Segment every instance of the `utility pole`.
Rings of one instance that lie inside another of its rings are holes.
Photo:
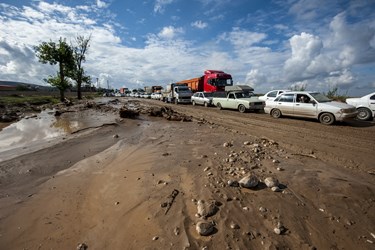
[[[109,91],[109,80],[107,78],[107,88]]]

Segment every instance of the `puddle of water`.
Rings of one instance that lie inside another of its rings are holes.
[[[53,110],[46,110],[38,114],[36,118],[23,119],[17,122],[12,124],[0,131],[0,161],[31,151],[36,150],[47,143],[52,142],[58,138],[60,139],[65,136],[77,130],[89,127],[96,127],[106,123],[114,122],[116,117],[112,114],[109,114],[87,110],[75,112],[68,112],[63,114],[59,117],[55,117]],[[25,150],[27,148],[30,150]]]

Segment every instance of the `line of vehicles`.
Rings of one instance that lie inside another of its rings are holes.
[[[333,101],[319,92],[307,91],[273,90],[262,96],[255,96],[253,88],[247,85],[233,85],[233,81],[231,75],[219,70],[206,70],[203,76],[168,84],[165,90],[160,86],[145,87],[145,91],[137,91],[125,94],[127,96],[149,98],[159,100],[170,103],[183,104],[202,105],[206,107],[214,106],[220,109],[234,109],[240,112],[252,111],[255,112],[265,112],[275,118],[279,118],[282,116],[289,116],[311,118],[316,119],[323,124],[330,125],[337,121],[344,121],[356,118],[360,120],[372,120],[375,115],[375,92],[360,98],[347,98],[346,103]]]

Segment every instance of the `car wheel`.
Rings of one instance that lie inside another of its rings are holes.
[[[192,105],[195,106],[196,105],[195,101],[192,101]]]
[[[282,115],[280,110],[278,109],[273,109],[271,112],[271,116],[275,118],[280,118],[281,116]]]
[[[325,125],[330,125],[334,123],[335,119],[333,115],[329,113],[324,113],[320,115],[319,119],[320,123],[324,124]]]
[[[358,113],[357,115],[357,119],[362,121],[366,121],[370,120],[370,119],[372,115],[370,110],[366,108],[361,107],[363,108],[357,108]]]
[[[244,113],[246,111],[246,107],[244,105],[240,104],[238,107],[239,112]]]
[[[221,104],[219,103],[216,104],[216,105],[219,110],[223,109],[222,108]]]
[[[204,102],[204,106],[207,107],[208,107],[208,103],[206,102]]]

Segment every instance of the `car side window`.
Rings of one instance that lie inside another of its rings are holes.
[[[375,95],[372,95],[370,98],[370,100],[375,100]]]
[[[294,94],[286,94],[279,96],[277,99],[277,101],[282,102],[293,102],[294,98]]]
[[[230,93],[228,97],[230,99],[235,99],[234,94],[232,93]]]
[[[194,96],[194,97],[198,97],[199,95],[199,93],[195,93]]]
[[[276,97],[277,95],[277,91],[273,91],[271,92],[266,96],[271,97]]]

